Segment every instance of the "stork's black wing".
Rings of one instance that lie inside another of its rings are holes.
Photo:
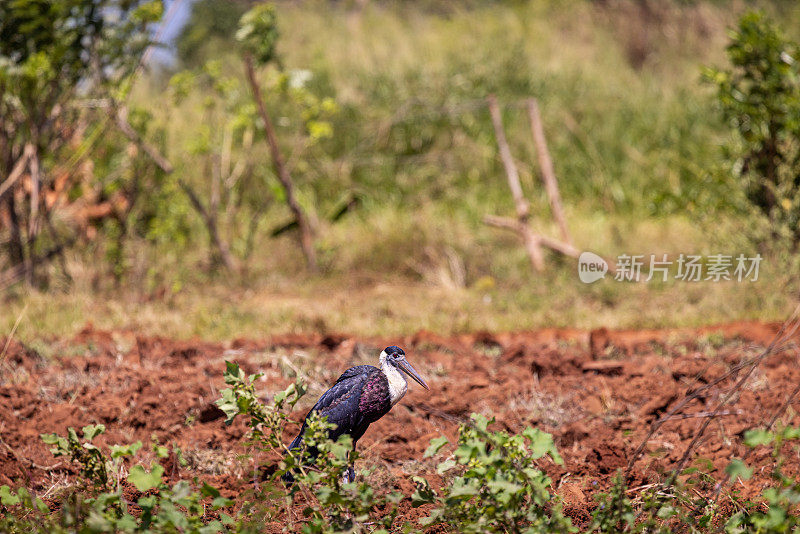
[[[335,441],[341,434],[350,434],[355,441],[360,438],[369,423],[364,420],[364,415],[359,408],[359,404],[364,386],[374,374],[382,372],[377,368],[369,365],[363,365],[350,368],[343,373],[332,387],[322,395],[306,416],[306,421],[310,414],[315,412],[327,417],[328,422],[338,426],[328,434]],[[289,448],[294,448],[300,445],[307,425],[305,420],[299,434],[291,444]]]

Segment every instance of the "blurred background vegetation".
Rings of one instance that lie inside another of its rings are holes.
[[[276,2],[268,6],[246,1],[195,0],[178,38],[166,44],[176,61],[156,62],[144,51],[172,15],[171,2],[13,0],[0,9],[0,98],[3,127],[1,182],[9,179],[21,158],[28,163],[8,192],[0,190],[1,326],[7,333],[19,319],[18,335],[68,334],[84,326],[127,328],[168,335],[228,338],[292,331],[400,334],[426,329],[443,333],[482,329],[513,330],[546,326],[611,327],[677,326],[750,318],[780,320],[796,302],[800,161],[800,103],[796,45],[800,32],[800,6],[788,1],[588,0]],[[517,236],[484,225],[486,214],[513,215],[514,209],[486,105],[486,96],[496,94],[537,232],[557,236],[541,178],[525,106],[527,98],[537,98],[575,247],[614,258],[621,254],[761,254],[764,258],[757,282],[619,282],[610,277],[588,286],[578,281],[575,260],[548,252],[544,273],[534,273]],[[245,69],[247,53],[255,59],[255,73],[293,189],[281,182]],[[313,263],[298,245],[297,211],[287,204],[292,195],[313,236]],[[73,34],[81,16],[84,35]]]

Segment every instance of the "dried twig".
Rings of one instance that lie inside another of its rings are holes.
[[[207,228],[212,245],[217,249],[220,258],[227,269],[232,272],[236,271],[236,267],[228,245],[221,237],[218,229],[216,213],[214,210],[205,207],[199,197],[188,183],[179,178],[178,183],[181,188],[185,192],[193,206],[203,219]]]
[[[781,329],[775,336],[767,349],[755,356],[747,359],[732,367],[729,371],[687,395],[670,410],[660,418],[653,422],[650,429],[631,457],[625,472],[625,478],[629,477],[635,463],[638,459],[647,443],[660,428],[667,421],[691,402],[705,395],[708,391],[722,382],[737,374],[743,369],[758,363],[769,355],[783,351],[786,347],[780,347],[780,342],[790,322],[796,321],[800,307],[798,307],[787,322],[782,325]]]
[[[730,410],[728,411],[722,411],[717,413],[706,411],[704,411],[686,414],[677,414],[672,416],[667,420],[680,420],[694,418],[716,417],[729,416],[737,416],[742,414],[744,412],[741,410]]]
[[[723,376],[687,396],[667,414],[653,424],[650,431],[632,456],[625,473],[626,479],[630,474],[633,465],[646,444],[660,427],[665,422],[692,400],[696,399],[711,387],[746,368],[740,379],[723,394],[721,399],[696,430],[692,440],[666,482],[661,483],[661,493],[674,486],[678,476],[682,473],[692,453],[701,441],[709,425],[722,413],[722,409],[741,389],[757,367],[768,357],[786,349],[790,340],[796,333],[800,324],[800,306],[798,306],[787,321],[785,321],[766,349],[756,356],[745,361],[736,366]],[[721,489],[722,485],[715,489],[715,497]],[[661,508],[657,506],[655,513]],[[796,391],[800,393],[800,386]],[[794,397],[790,396],[789,402]],[[778,418],[774,417],[773,422]],[[788,407],[788,403],[783,404]]]
[[[559,226],[561,237],[565,244],[571,245],[572,241],[567,226],[552,160],[549,153],[537,101],[531,97],[528,101],[528,112],[533,136],[543,180],[550,204],[553,216]]]
[[[0,200],[2,200],[3,196],[7,193],[22,175],[25,168],[28,164],[35,151],[33,144],[27,143],[24,148],[22,156],[17,161],[8,177],[0,186]]]
[[[544,263],[539,236],[532,231],[528,223],[530,215],[530,207],[523,193],[516,165],[511,154],[504,130],[500,110],[495,95],[490,95],[487,100],[501,159],[505,169],[510,190],[514,199],[519,224],[515,229],[522,237],[532,265],[536,271],[543,271]]]
[[[783,415],[794,400],[800,393],[800,384],[798,384],[785,401],[774,413],[766,427],[766,431],[771,431],[778,419]],[[730,481],[730,475],[726,471],[722,479],[716,483],[712,495],[707,500],[710,502],[716,502],[723,488]],[[746,461],[755,449],[751,448],[746,451],[742,456],[741,461]]]
[[[154,147],[145,141],[139,134],[130,124],[127,119],[127,107],[123,105],[118,106],[113,100],[109,99],[107,104],[112,110],[115,116],[117,125],[122,132],[142,150],[146,153],[154,163],[166,173],[169,174],[173,172],[174,168],[170,162]]]
[[[3,361],[7,353],[8,348],[22,319],[28,308],[27,302],[26,304],[15,321],[15,322],[7,338],[4,346],[2,352],[0,352],[0,364]]]

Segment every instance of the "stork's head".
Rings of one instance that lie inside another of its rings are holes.
[[[380,363],[391,365],[409,376],[423,387],[428,390],[430,389],[422,378],[406,359],[404,351],[400,347],[394,346],[389,346],[383,350],[380,356]]]

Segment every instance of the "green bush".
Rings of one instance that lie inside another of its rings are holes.
[[[773,432],[763,429],[753,429],[745,432],[744,443],[751,448],[766,446],[772,446],[772,453],[775,463],[771,474],[774,484],[763,491],[758,502],[745,502],[744,509],[730,518],[724,527],[727,533],[753,532],[770,533],[797,532],[800,527],[800,520],[797,515],[797,506],[800,501],[800,481],[792,471],[785,469],[786,458],[782,449],[785,444],[800,441],[800,428],[786,427]],[[732,479],[740,478],[749,479],[754,469],[747,467],[742,460],[734,459],[727,470]],[[766,511],[761,507],[765,503]]]
[[[736,177],[748,203],[765,221],[755,234],[756,238],[772,237],[788,240],[795,250],[800,242],[800,65],[800,48],[798,44],[786,38],[772,21],[760,12],[750,12],[742,17],[726,51],[731,65],[729,69],[707,69],[704,77],[716,85],[718,99],[723,115],[734,129],[734,137],[725,147],[730,166],[729,171]]]
[[[478,414],[472,414],[472,424],[460,426],[458,446],[451,457],[438,465],[437,472],[442,475],[460,466],[463,470],[450,481],[439,496],[422,477],[414,477],[418,488],[413,497],[414,505],[433,504],[434,508],[429,516],[422,521],[423,526],[458,526],[459,532],[569,532],[574,530],[569,519],[563,516],[558,502],[549,491],[551,479],[538,468],[536,460],[548,457],[557,464],[563,464],[550,435],[539,430],[528,427],[521,434],[511,435],[505,432],[491,432],[487,427],[494,421]],[[433,455],[447,442],[446,437],[432,440],[425,457]]]
[[[126,459],[131,463],[142,446],[141,442],[125,445],[113,445],[109,455],[91,441],[106,430],[103,425],[89,425],[83,428],[81,440],[73,428],[69,428],[66,437],[55,434],[42,434],[42,441],[51,445],[54,456],[65,456],[80,467],[81,479],[70,495],[65,495],[57,513],[53,513],[40,498],[35,498],[23,487],[14,492],[7,486],[0,486],[0,531],[7,532],[179,532],[208,534],[225,530],[225,524],[234,525],[233,519],[219,510],[233,504],[231,500],[222,497],[217,489],[203,482],[197,490],[187,481],[180,481],[170,487],[163,481],[164,467],[154,462],[148,469],[139,464],[131,464],[126,477],[122,468]],[[134,486],[141,494],[135,503],[130,503],[123,493],[124,483]],[[153,450],[158,457],[167,457],[169,450],[154,443]],[[207,512],[218,514],[219,519],[208,519]],[[131,511],[131,504],[135,504],[139,511]]]

